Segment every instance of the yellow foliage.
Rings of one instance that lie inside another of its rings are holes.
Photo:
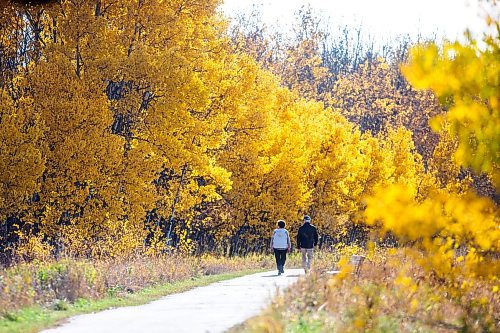
[[[455,181],[461,169],[449,161],[452,154],[465,166],[471,166],[497,179],[498,123],[498,49],[495,39],[487,40],[485,49],[470,45],[449,44],[442,49],[432,46],[415,50],[412,63],[403,69],[414,86],[433,90],[442,99],[454,97],[448,113],[434,123],[442,138],[432,153],[424,149],[421,156],[416,149],[430,139],[424,134],[429,117],[442,111],[430,90],[396,89],[398,74],[394,66],[379,58],[338,77],[334,91],[320,91],[320,85],[329,77],[319,58],[317,38],[305,38],[285,51],[283,63],[267,72],[252,57],[233,45],[226,34],[227,24],[215,10],[220,2],[146,1],[119,0],[102,7],[88,1],[64,1],[37,13],[41,30],[32,54],[16,75],[10,75],[9,87],[0,91],[0,159],[1,175],[0,219],[15,218],[20,234],[30,235],[34,226],[54,253],[93,256],[133,255],[136,251],[159,253],[174,245],[186,252],[198,250],[195,237],[205,236],[228,251],[236,251],[241,238],[255,249],[265,242],[277,219],[285,219],[293,234],[303,213],[311,214],[322,234],[343,234],[353,222],[362,222],[364,209],[369,222],[432,250],[428,260],[441,261],[433,252],[450,250],[446,244],[425,243],[437,233],[444,239],[475,248],[480,258],[497,249],[496,212],[492,203],[464,193],[469,180]],[[0,42],[11,54],[20,32],[11,27],[0,34]],[[364,126],[363,119],[382,120],[377,129]],[[464,267],[475,261],[471,253],[460,262]]]
[[[459,164],[472,167],[478,172],[486,172],[490,174],[495,182],[497,188],[500,184],[499,173],[500,125],[500,107],[498,102],[500,94],[500,68],[499,64],[500,52],[498,35],[494,36],[486,36],[482,44],[472,40],[465,44],[457,43],[448,43],[441,47],[434,45],[418,47],[412,51],[412,61],[410,65],[403,67],[403,71],[412,84],[419,88],[432,89],[442,101],[451,101],[451,105],[445,117],[440,118],[450,124],[449,132],[458,138],[458,148],[455,154],[455,158]]]

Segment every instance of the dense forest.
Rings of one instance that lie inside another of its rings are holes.
[[[64,0],[45,5],[20,6],[13,3],[2,8],[0,44],[0,184],[0,248],[3,263],[13,258],[29,259],[68,256],[94,258],[176,250],[188,253],[215,252],[233,255],[264,250],[276,220],[284,218],[293,232],[298,228],[302,214],[310,214],[322,234],[322,247],[341,242],[364,242],[370,237],[380,243],[405,242],[425,238],[423,247],[431,252],[444,246],[435,239],[478,250],[482,273],[489,254],[499,252],[498,204],[498,36],[488,38],[480,49],[473,40],[466,45],[451,43],[438,47],[431,40],[413,48],[413,41],[404,37],[380,48],[363,42],[358,31],[342,29],[332,33],[321,29],[320,20],[308,7],[298,13],[296,29],[287,37],[266,30],[255,13],[230,23],[218,10],[221,1]],[[391,231],[389,237],[368,235],[368,230]]]

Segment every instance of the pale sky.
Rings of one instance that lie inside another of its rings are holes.
[[[330,18],[331,26],[337,24],[358,27],[362,24],[362,31],[369,34],[377,40],[387,39],[397,35],[406,34],[413,36],[420,34],[425,37],[435,34],[439,37],[444,37],[451,40],[460,39],[467,27],[474,33],[485,31],[484,10],[481,10],[477,0],[224,0],[223,12],[230,17],[239,11],[250,11],[253,4],[259,4],[264,14],[263,21],[269,25],[276,25],[279,21],[279,27],[287,29],[293,19],[294,14],[300,7],[309,3],[314,10]],[[494,16],[499,17],[498,5],[494,10]]]

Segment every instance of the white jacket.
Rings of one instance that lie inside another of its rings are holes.
[[[284,228],[279,228],[274,230],[273,235],[271,241],[271,246],[276,249],[287,249],[289,248],[291,243],[290,240],[288,231]]]

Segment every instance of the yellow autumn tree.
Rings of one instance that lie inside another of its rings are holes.
[[[40,143],[43,125],[40,121],[40,117],[34,112],[33,101],[30,97],[19,97],[15,103],[5,91],[0,91],[0,170],[1,168],[0,180],[2,191],[0,198],[0,219],[4,220],[13,215],[20,215],[32,222],[32,215],[29,209],[29,204],[33,197],[40,189],[39,179],[44,169],[45,162],[42,156],[44,145]]]
[[[474,300],[467,309],[472,313],[480,313],[483,308],[480,294],[472,291],[478,280],[494,290],[498,290],[500,266],[496,257],[500,249],[500,223],[497,204],[487,197],[482,197],[470,190],[465,193],[449,187],[440,187],[430,191],[427,196],[417,197],[404,182],[381,190],[367,200],[366,216],[368,223],[380,225],[384,230],[392,232],[403,240],[409,240],[419,252],[415,252],[419,264],[438,278],[449,291],[448,297],[458,299],[468,293]],[[418,47],[413,50],[411,63],[402,69],[411,83],[420,88],[432,89],[441,100],[449,104],[449,111],[441,117],[434,120],[435,127],[448,129],[451,139],[441,141],[441,145],[454,145],[453,140],[459,144],[455,154],[455,162],[462,166],[470,166],[478,173],[485,172],[492,178],[498,191],[498,144],[499,108],[498,103],[499,89],[499,39],[497,34],[493,36],[485,36],[481,48],[474,39],[462,44],[457,42],[442,46],[432,45]],[[466,322],[471,328],[478,324],[471,322],[467,317]],[[487,327],[489,320],[481,321]],[[456,172],[456,166],[449,171]],[[442,148],[449,151],[454,149]]]
[[[118,2],[73,0],[47,7],[41,18],[44,24],[40,35],[45,46],[40,61],[29,63],[34,70],[26,75],[26,83],[32,90],[35,110],[41,115],[41,122],[47,126],[42,139],[47,147],[43,154],[47,162],[42,181],[40,202],[35,206],[42,211],[39,223],[46,238],[59,249],[75,253],[112,254],[129,252],[143,245],[147,232],[144,228],[147,213],[153,211],[163,215],[169,223],[175,212],[187,218],[191,208],[205,198],[218,198],[217,191],[225,191],[230,188],[229,173],[217,165],[213,152],[225,139],[223,128],[227,119],[218,109],[222,94],[217,83],[218,73],[224,66],[222,49],[227,41],[219,37],[224,26],[215,12],[218,2],[185,4],[181,1],[167,4],[161,1],[150,2],[122,1]],[[153,232],[166,232],[170,225],[151,226]],[[199,178],[206,178],[209,184],[199,185]],[[161,178],[162,173],[173,175],[171,179]]]
[[[428,123],[429,119],[439,114],[442,110],[432,92],[428,90],[416,90],[406,82],[400,82],[399,73],[382,58],[378,58],[372,61],[366,61],[353,73],[341,76],[334,85],[331,103],[334,108],[338,108],[348,119],[359,125],[362,131],[369,131],[375,134],[386,130],[391,127],[404,127],[411,131],[413,139],[419,152],[426,160],[430,158],[434,147],[437,143],[437,136],[432,132]]]

